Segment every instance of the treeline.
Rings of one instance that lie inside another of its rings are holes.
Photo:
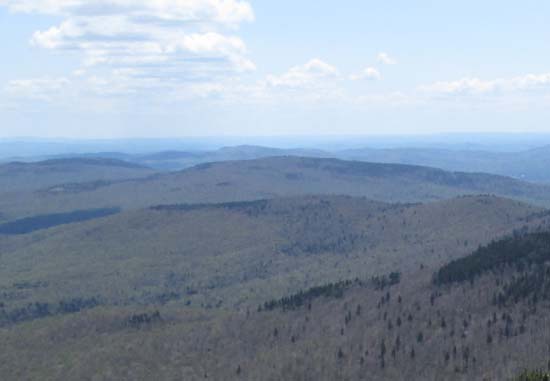
[[[538,302],[542,300],[546,301],[550,301],[550,267],[544,266],[532,265],[521,274],[512,277],[508,282],[502,282],[499,292],[495,292],[493,299],[493,304],[499,307],[503,307],[509,303],[517,303],[521,300],[527,300],[532,306],[536,306]]]
[[[117,183],[124,181],[122,180],[116,181],[99,180],[87,182],[77,183],[69,183],[56,185],[45,190],[42,192],[53,193],[57,193],[61,192],[66,193],[77,193],[91,191]]]
[[[276,300],[265,302],[264,305],[258,308],[259,311],[264,310],[271,311],[277,308],[280,308],[284,310],[293,310],[309,304],[315,299],[322,297],[331,298],[342,298],[345,290],[350,288],[355,284],[361,284],[360,280],[357,279],[353,281],[349,280],[334,283],[330,283],[320,286],[313,287],[305,291],[301,291],[295,294]]]
[[[390,287],[399,283],[402,275],[398,272],[393,272],[388,275],[378,276],[372,277],[370,282],[365,282],[357,278],[354,280],[348,280],[325,284],[325,285],[313,287],[305,291],[301,291],[295,294],[276,300],[276,299],[266,302],[258,307],[258,311],[271,311],[278,308],[285,310],[294,310],[307,305],[309,309],[313,300],[323,297],[328,298],[340,298],[344,296],[344,292],[354,286],[364,287],[369,285],[373,287],[377,290],[382,290],[387,287]]]
[[[524,371],[519,377],[516,381],[550,381],[550,374],[542,371]]]
[[[127,168],[144,169],[148,168],[139,164],[113,158],[95,157],[85,158],[74,157],[76,158],[71,158],[51,159],[38,162],[34,163],[17,163],[22,165],[31,166],[47,166],[80,165],[100,166],[115,167]]]
[[[42,215],[35,216],[0,224],[0,234],[11,235],[18,235],[27,234],[39,230],[46,229],[60,225],[68,224],[77,222],[81,222],[98,218],[109,216],[120,212],[120,208],[102,208],[100,209],[80,210],[66,213],[62,213]]]
[[[391,286],[399,284],[401,279],[401,273],[397,272],[392,272],[388,275],[378,276],[376,276],[372,278],[372,282],[376,290],[383,290],[387,287],[391,287]]]
[[[56,304],[44,303],[37,302],[28,304],[27,306],[7,311],[4,304],[0,304],[0,325],[14,324],[26,321],[38,319],[56,315],[70,314],[93,308],[99,305],[100,303],[98,299],[94,297],[90,298],[75,298],[67,300],[63,300]]]
[[[269,201],[267,200],[257,200],[253,201],[231,202],[224,203],[206,204],[183,204],[161,205],[154,206],[149,209],[159,211],[180,211],[185,212],[206,209],[223,209],[239,211],[251,216],[257,216],[263,212],[267,208]]]
[[[126,322],[126,326],[137,329],[141,329],[145,327],[148,327],[155,323],[163,321],[159,311],[157,310],[152,313],[148,313],[134,314],[129,317]]]
[[[484,247],[481,247],[472,254],[466,257],[455,260],[444,266],[435,274],[433,280],[436,285],[450,284],[455,282],[472,281],[477,277],[487,272],[512,266],[518,271],[523,271],[529,268],[533,265],[540,265],[550,260],[550,233],[545,232],[521,235],[517,235],[494,242]]]

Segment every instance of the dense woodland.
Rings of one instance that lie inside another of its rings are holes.
[[[521,301],[527,300],[534,307],[540,302],[550,302],[550,233],[533,233],[516,235],[490,244],[477,250],[469,256],[456,260],[441,268],[434,276],[434,283],[439,286],[455,282],[463,282],[467,281],[473,284],[476,279],[490,272],[496,279],[492,304],[503,307],[509,304],[514,305]]]
[[[520,375],[517,380],[518,381],[550,381],[550,373],[547,373],[543,371],[526,371]]]
[[[536,233],[532,234],[522,234],[514,236],[491,243],[487,246],[481,247],[472,254],[463,258],[453,261],[439,270],[434,277],[434,282],[439,285],[455,282],[469,281],[473,282],[475,278],[487,272],[503,270],[507,267],[512,267],[519,272],[525,271],[533,267],[539,268],[543,264],[550,261],[550,233]]]
[[[482,175],[453,174],[419,167],[367,165],[330,160],[268,159],[243,163],[209,164],[174,174],[161,174],[140,179],[112,179],[45,187],[33,194],[42,200],[28,208],[57,210],[49,214],[29,213],[23,196],[14,208],[1,208],[0,261],[0,341],[11,351],[0,351],[0,372],[8,379],[86,379],[91,371],[100,379],[316,380],[515,380],[526,369],[541,369],[541,373],[525,373],[520,380],[538,380],[550,367],[550,334],[539,328],[550,325],[548,310],[550,295],[550,240],[548,211],[522,202],[488,195],[454,197],[461,187],[484,190],[490,187]],[[303,196],[316,190],[313,183],[328,191],[346,189],[355,196]],[[120,205],[120,207],[70,211],[85,198],[90,205]],[[392,181],[405,175],[408,183],[419,181],[424,185],[406,190]],[[269,186],[250,186],[254,178],[273,179]],[[359,197],[369,193],[392,199],[390,203]],[[234,188],[240,182],[248,184],[245,192]],[[205,186],[204,198],[192,199]],[[444,200],[420,203],[435,197]],[[503,179],[489,178],[502,185]]]
[[[82,299],[84,298],[74,298],[76,299],[62,300],[55,304],[35,302],[36,303],[30,303],[26,306],[6,311],[4,303],[0,303],[0,327],[12,324],[20,323],[26,321],[49,317],[57,315],[78,313],[78,312],[96,307],[101,304],[97,298]]]

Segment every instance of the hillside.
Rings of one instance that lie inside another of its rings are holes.
[[[334,155],[324,151],[315,149],[285,149],[246,145],[230,146],[211,151],[164,151],[155,153],[129,156],[128,160],[142,165],[161,170],[175,171],[206,163],[228,161],[236,161],[260,159],[269,157],[284,156],[319,157],[332,157]]]
[[[364,197],[384,202],[422,202],[447,199],[466,194],[494,194],[540,205],[550,205],[550,187],[527,183],[505,177],[476,173],[448,172],[433,168],[403,165],[381,164],[310,158],[290,157],[276,157],[263,159],[202,164],[180,172],[160,174],[135,180],[61,184],[30,192],[21,192],[0,199],[0,211],[8,220],[40,214],[67,212],[83,208],[112,208],[135,209],[160,204],[189,203],[211,203],[230,202],[315,194],[337,194]]]
[[[317,158],[333,158],[378,163],[416,165],[440,168],[449,171],[476,172],[490,173],[533,182],[550,182],[550,176],[545,166],[550,160],[550,145],[527,150],[515,151],[485,151],[480,149],[420,147],[382,148],[363,148],[342,150],[296,149],[284,149],[259,146],[244,145],[242,146],[225,147],[215,150],[205,151],[163,151],[145,154],[101,153],[91,155],[97,157],[118,158],[159,170],[172,171],[183,169],[209,162],[249,160],[278,156],[295,156]]]
[[[292,311],[261,312],[256,319],[249,320],[242,330],[253,336],[261,332],[279,332],[267,343],[261,343],[254,349],[261,353],[248,362],[245,356],[235,356],[233,361],[240,364],[243,379],[362,379],[366,378],[400,380],[414,379],[431,380],[513,380],[526,366],[535,369],[545,368],[549,365],[547,344],[550,334],[545,328],[549,322],[548,267],[550,255],[550,235],[546,232],[505,239],[479,249],[469,256],[442,267],[439,272],[461,272],[460,266],[478,269],[479,274],[474,281],[457,279],[452,286],[439,283],[434,285],[419,272],[412,278],[404,274],[398,285],[377,291],[368,285],[357,285],[340,299],[314,300],[311,307],[305,306]],[[510,253],[510,260],[505,263],[493,262],[502,253]],[[478,265],[480,257],[485,258],[492,266]],[[243,345],[253,338],[245,336],[242,340]]]
[[[50,159],[95,158],[117,159],[163,171],[176,171],[181,170],[205,163],[228,161],[233,161],[252,160],[256,159],[280,156],[325,157],[337,157],[334,153],[316,149],[297,148],[293,149],[287,149],[250,145],[240,145],[236,146],[227,146],[212,150],[188,149],[190,150],[174,150],[154,151],[143,153],[109,152],[84,153],[47,156],[45,157]],[[44,160],[44,157],[34,157],[30,156],[26,161],[33,161]]]
[[[68,182],[77,183],[95,181],[108,181],[143,177],[153,174],[152,170],[137,164],[114,159],[98,158],[66,158],[64,159],[54,159],[32,163],[16,162],[0,164],[0,193],[4,193],[39,190],[51,186]]]
[[[542,210],[514,201],[492,197],[467,197],[429,204],[391,205],[359,198],[307,197],[209,205],[171,205],[121,213],[18,235],[0,235],[2,266],[0,270],[0,293],[6,314],[4,324],[43,315],[33,307],[26,311],[29,303],[56,305],[61,302],[93,299],[102,304],[164,304],[170,302],[180,305],[230,308],[255,305],[267,299],[280,297],[311,286],[341,279],[365,278],[394,271],[409,274],[422,266],[428,269],[464,255],[481,244],[542,220]]]
[[[432,380],[513,379],[524,369],[545,368],[549,335],[537,328],[548,324],[546,251],[550,216],[543,207],[550,198],[547,187],[489,174],[452,172],[426,167],[293,157],[272,158],[203,164],[180,172],[151,174],[144,177],[53,184],[36,190],[3,193],[0,205],[0,342],[7,350],[0,350],[0,373],[6,379],[85,379],[92,373],[99,379],[136,380],[160,379],[267,380],[296,379],[310,380],[413,379]],[[143,170],[84,158],[80,165],[88,165]],[[481,194],[509,195],[511,199]]]
[[[470,150],[458,150],[418,148],[370,149],[360,149],[341,151],[333,155],[343,159],[385,163],[396,163],[416,165],[433,166],[451,171],[484,172],[507,176],[534,182],[550,182],[550,176],[546,168],[550,158],[550,146],[516,152],[494,152]]]
[[[243,309],[239,312],[197,309],[192,306],[182,309],[174,305],[134,307],[97,307],[86,311],[22,323],[0,332],[0,337],[12,350],[1,354],[0,368],[9,379],[15,379],[20,375],[33,376],[40,375],[42,379],[66,378],[79,379],[93,372],[97,377],[139,380],[152,378],[197,380],[202,379],[225,380],[356,380],[369,379],[392,380],[516,380],[524,368],[539,369],[548,367],[548,330],[540,329],[549,323],[547,293],[534,300],[536,292],[547,289],[547,270],[539,278],[540,267],[519,267],[528,265],[532,254],[543,255],[547,265],[549,233],[519,233],[514,236],[482,247],[448,265],[438,265],[412,268],[396,276],[385,277],[392,282],[381,282],[381,277],[372,277],[320,287],[286,298],[270,307]],[[458,280],[452,284],[433,283],[432,275],[463,264],[475,263],[480,255],[496,255],[503,249],[515,252],[517,258],[508,264],[485,268],[473,282]],[[515,300],[500,302],[496,294],[509,288],[510,282],[524,282],[529,279],[543,279]],[[298,297],[305,300],[305,304],[292,304]]]

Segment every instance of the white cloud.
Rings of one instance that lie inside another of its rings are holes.
[[[79,103],[92,103],[102,100],[115,104],[157,102],[170,103],[174,100],[205,99],[251,102],[312,101],[342,99],[347,98],[342,79],[350,77],[341,75],[336,67],[318,58],[313,59],[279,74],[268,75],[255,82],[249,81],[241,73],[256,70],[255,63],[250,60],[246,44],[238,34],[240,24],[254,20],[254,13],[249,1],[239,0],[0,0],[0,4],[13,12],[48,14],[56,16],[56,24],[34,32],[30,39],[32,46],[61,53],[79,54],[82,62],[62,78],[43,77],[13,81],[6,88],[8,94],[19,99],[27,98],[64,104],[63,96],[68,94]],[[376,68],[366,68],[353,79],[379,79],[381,75]]]
[[[315,86],[319,85],[324,81],[328,79],[333,79],[339,76],[338,70],[333,66],[319,59],[315,58],[302,65],[293,67],[283,74],[278,76],[276,75],[269,75],[266,81],[269,86],[276,87],[285,87],[294,88]]]
[[[8,83],[5,90],[12,98],[21,98],[44,101],[50,101],[55,97],[61,96],[69,87],[71,83],[69,79],[63,77],[55,78],[44,77],[42,78],[13,80]]]
[[[271,105],[285,103],[305,103],[340,100],[344,99],[344,91],[341,85],[341,77],[337,68],[319,59],[315,58],[303,64],[292,67],[280,75],[267,75],[265,78],[252,83],[244,81],[238,76],[220,81],[207,83],[196,83],[186,87],[174,88],[173,97],[178,99],[201,98],[207,98],[211,100],[220,100],[231,103],[238,103]]]
[[[379,80],[382,78],[381,74],[378,69],[372,67],[368,67],[364,69],[359,73],[355,74],[354,74],[350,76],[350,79],[355,81],[367,79],[368,80]]]
[[[34,46],[55,51],[79,52],[82,57],[82,66],[73,70],[73,76],[80,79],[76,86],[84,88],[86,84],[92,84],[92,92],[112,85],[116,93],[132,93],[144,87],[163,87],[170,89],[187,83],[208,82],[256,69],[255,65],[247,56],[247,48],[245,42],[235,34],[240,23],[255,20],[250,2],[237,0],[0,0],[0,6],[6,6],[13,12],[39,13],[57,15],[62,21],[58,24],[34,33],[30,41]],[[47,83],[40,79],[30,80],[39,87],[46,87]],[[23,87],[24,82],[9,85]],[[29,92],[34,87],[27,83]]]
[[[377,56],[377,61],[386,65],[393,65],[397,64],[397,60],[396,60],[384,52],[380,52]]]
[[[539,75],[531,74],[509,78],[504,78],[489,80],[484,80],[477,78],[465,78],[453,81],[445,81],[437,82],[429,85],[419,86],[422,92],[438,95],[456,96],[459,95],[503,95],[516,92],[528,92],[550,90],[550,73],[537,74]]]

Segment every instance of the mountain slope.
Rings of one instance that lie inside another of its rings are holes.
[[[478,172],[491,173],[534,182],[550,182],[550,175],[546,169],[547,164],[550,160],[550,145],[520,151],[519,145],[514,151],[495,151],[481,146],[476,149],[474,144],[459,145],[448,149],[446,145],[433,143],[428,146],[385,148],[360,148],[340,150],[326,150],[302,148],[286,149],[249,145],[231,146],[213,150],[200,150],[196,149],[156,151],[160,146],[143,148],[145,153],[100,152],[97,147],[87,150],[94,153],[79,153],[48,156],[34,156],[27,160],[44,160],[44,158],[59,158],[88,157],[121,159],[160,170],[169,171],[180,170],[208,162],[257,159],[276,156],[297,156],[317,158],[333,158],[381,163],[389,163],[426,166],[439,168],[449,171]],[[120,146],[121,151],[129,147]],[[165,142],[164,147],[171,146]],[[76,151],[82,152],[82,147]]]
[[[68,158],[64,159],[53,159],[44,161],[28,163],[16,162],[0,164],[0,193],[28,191],[38,190],[46,187],[69,182],[76,183],[100,180],[104,181],[143,177],[152,174],[152,170],[137,164],[114,159],[100,158]]]
[[[415,148],[377,149],[359,149],[343,151],[334,154],[335,156],[343,159],[385,163],[395,163],[432,166],[452,171],[485,172],[537,182],[550,182],[550,176],[546,168],[550,160],[550,147],[542,147],[519,152],[492,152],[471,150],[467,151],[439,149]]]
[[[0,299],[6,312],[4,323],[16,322],[44,314],[33,307],[27,311],[30,302],[57,306],[60,302],[97,300],[99,304],[164,304],[170,302],[180,305],[226,308],[254,306],[258,303],[322,283],[397,271],[407,274],[421,267],[429,268],[462,256],[481,244],[541,220],[542,210],[511,200],[483,196],[467,197],[429,204],[391,205],[359,198],[339,197],[306,197],[211,205],[176,205],[155,207],[37,231],[26,235],[1,235]]]
[[[516,236],[480,249],[450,265],[433,268],[445,272],[459,264],[476,263],[478,255],[497,255],[501,249],[516,251],[517,263],[485,269],[473,282],[456,281],[451,285],[433,283],[431,269],[420,268],[404,273],[394,282],[382,286],[377,278],[349,282],[339,286],[327,286],[326,290],[340,287],[341,293],[315,291],[304,305],[235,312],[162,307],[155,311],[152,307],[101,307],[77,314],[44,319],[18,325],[9,330],[0,330],[0,339],[12,349],[0,353],[0,368],[8,379],[16,379],[23,375],[50,379],[63,378],[80,379],[92,373],[98,377],[139,380],[155,378],[197,380],[370,380],[515,380],[524,368],[539,369],[548,366],[549,314],[548,285],[549,232]],[[540,268],[517,268],[521,261],[525,266],[532,253],[545,256],[542,283],[536,283],[545,294],[534,301],[535,286],[513,302],[495,302],[495,292],[506,289],[510,281],[536,279]]]
[[[202,164],[211,162],[234,161],[251,160],[279,156],[327,157],[335,156],[334,155],[324,151],[312,149],[284,149],[247,145],[224,147],[214,151],[200,151],[196,152],[192,151],[168,151],[142,155],[136,155],[132,156],[132,161],[154,168],[162,170],[180,170]]]
[[[23,192],[0,200],[0,213],[12,219],[38,214],[56,213],[80,209],[84,204],[88,208],[118,207],[132,209],[158,204],[230,202],[310,194],[340,194],[365,197],[386,202],[420,202],[446,199],[466,194],[488,193],[548,206],[550,202],[550,187],[527,183],[505,177],[475,173],[451,172],[426,167],[341,161],[341,160],[292,157],[275,157],[255,160],[203,164],[180,172],[157,175],[130,181],[62,185],[44,189],[38,192]]]
[[[415,165],[434,167],[450,171],[475,172],[491,173],[534,182],[550,182],[550,176],[545,168],[550,160],[550,147],[546,146],[518,152],[503,152],[476,150],[433,148],[393,148],[381,149],[372,148],[352,149],[337,151],[326,151],[314,149],[282,149],[258,146],[244,145],[245,146],[226,147],[212,151],[169,151],[146,154],[95,154],[96,157],[114,157],[119,158],[160,170],[179,170],[203,163],[236,160],[248,160],[279,156],[297,156],[317,158],[336,158],[344,160],[354,160],[367,162]]]

